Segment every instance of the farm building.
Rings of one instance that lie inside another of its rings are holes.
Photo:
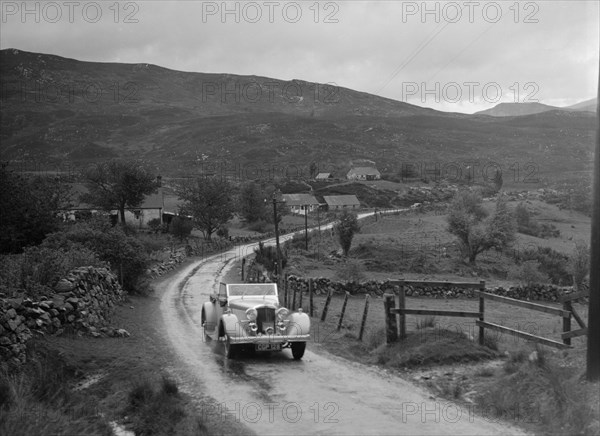
[[[318,208],[319,204],[317,200],[313,195],[307,194],[283,194],[283,200],[290,209],[292,213],[300,214],[304,214],[306,208],[310,212],[314,211]]]
[[[159,187],[157,192],[147,196],[139,207],[125,210],[125,222],[139,228],[146,228],[149,221],[156,218],[160,220],[161,224],[164,222],[165,209],[164,204],[164,191]],[[60,211],[65,220],[76,220],[78,217],[96,213],[103,210],[100,208],[80,201],[80,196],[88,192],[86,185],[79,183],[72,183],[71,190],[72,205],[66,210]],[[109,212],[115,223],[118,222],[119,216],[118,211],[114,210]]]
[[[337,195],[335,196],[323,196],[324,200],[327,204],[328,210],[333,211],[331,210],[354,209],[360,209],[360,202],[355,195]]]
[[[380,172],[376,168],[370,167],[357,167],[355,168],[351,168],[347,174],[347,179],[352,180],[380,180],[381,176]]]
[[[333,177],[331,173],[318,173],[315,178],[315,180],[320,181],[328,181],[333,179]]]

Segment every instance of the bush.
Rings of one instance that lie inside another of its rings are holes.
[[[263,220],[259,220],[249,224],[248,227],[249,230],[254,231],[260,233],[266,233],[274,230],[274,225],[269,223],[268,222]]]
[[[45,246],[29,247],[20,255],[5,256],[0,267],[0,282],[9,290],[22,290],[30,297],[35,298],[51,290],[60,279],[66,276],[68,272],[77,267],[82,266],[108,267],[108,264],[100,259],[97,253],[78,243],[72,243],[67,247],[51,247]]]
[[[337,270],[335,275],[338,280],[354,283],[359,283],[367,278],[364,274],[362,264],[356,260],[348,259],[347,258],[346,262],[342,263]]]
[[[75,243],[84,246],[98,254],[99,259],[108,263],[123,285],[124,289],[130,292],[142,292],[140,280],[145,272],[148,258],[143,245],[135,236],[127,235],[121,226],[107,227],[102,223],[77,223],[72,225],[64,231],[50,234],[41,246],[69,249]]]
[[[529,260],[523,262],[520,266],[509,272],[508,278],[511,280],[516,281],[520,284],[529,286],[546,283],[550,281],[548,275],[540,270],[540,262],[536,260]]]
[[[574,250],[569,259],[569,267],[568,269],[573,278],[573,284],[578,290],[582,286],[589,272],[590,266],[590,250],[587,244],[583,241],[576,241]]]
[[[158,218],[153,218],[147,223],[150,230],[156,233],[160,230],[161,226],[161,220]]]
[[[259,246],[254,250],[255,256],[255,261],[260,264],[264,267],[270,272],[274,272],[276,269],[277,257],[276,246],[269,246],[265,247],[263,243],[259,241]],[[285,268],[287,264],[287,258],[281,252],[281,258],[282,268]]]
[[[193,224],[191,220],[185,217],[175,216],[172,221],[170,225],[170,233],[177,237],[181,241],[189,237],[193,228]]]
[[[535,260],[539,262],[539,271],[546,274],[549,278],[551,283],[557,285],[566,285],[571,284],[571,276],[568,270],[568,256],[565,255],[549,247],[538,247],[535,249],[527,249],[521,252],[516,252],[514,257],[516,262],[519,263],[529,260]]]

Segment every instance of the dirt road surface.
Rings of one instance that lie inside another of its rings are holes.
[[[234,260],[251,253],[255,244],[248,245],[192,263],[183,269],[162,286],[160,310],[164,321],[165,333],[172,349],[172,364],[169,370],[179,381],[182,390],[193,398],[208,395],[214,399],[214,407],[204,407],[201,413],[218,417],[218,421],[238,422],[247,426],[249,431],[262,435],[298,434],[315,435],[353,434],[372,435],[400,434],[423,435],[441,434],[454,435],[517,434],[522,432],[497,420],[493,411],[461,407],[445,400],[435,398],[418,387],[398,377],[378,369],[362,365],[329,355],[316,354],[308,349],[302,361],[294,361],[289,349],[279,353],[258,354],[231,360],[224,357],[221,342],[204,342],[201,324],[201,308]],[[314,334],[312,340],[319,341],[318,334]]]

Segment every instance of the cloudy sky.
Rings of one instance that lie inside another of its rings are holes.
[[[239,2],[173,1],[44,1],[1,1],[2,19],[0,34],[0,47],[53,54],[88,61],[150,63],[178,70],[264,76],[279,79],[301,79],[312,82],[329,83],[441,110],[470,113],[491,107],[500,102],[538,102],[559,106],[570,105],[596,96],[599,71],[599,1],[459,1],[455,2],[389,1],[243,1]]]

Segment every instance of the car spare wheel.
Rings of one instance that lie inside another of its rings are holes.
[[[294,358],[294,359],[298,360],[302,358],[304,354],[306,346],[306,342],[292,342],[291,345],[292,354]]]

